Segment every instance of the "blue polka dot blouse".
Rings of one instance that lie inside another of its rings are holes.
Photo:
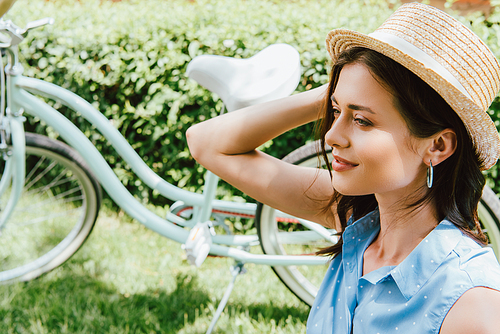
[[[378,209],[347,227],[343,235],[344,244],[342,253],[332,260],[310,313],[307,324],[307,333],[363,334],[416,333],[439,333],[442,322],[452,306],[464,292],[474,287],[483,286],[500,290],[500,267],[491,248],[482,247],[466,236],[449,221],[444,220],[414,249],[406,259],[397,266],[383,267],[362,276],[362,263],[363,253],[377,235],[380,229]]]

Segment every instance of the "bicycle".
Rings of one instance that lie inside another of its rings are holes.
[[[212,330],[245,263],[270,265],[285,285],[304,302],[311,305],[325,271],[327,258],[314,256],[315,250],[336,241],[335,232],[313,223],[284,214],[262,204],[229,202],[215,199],[215,192],[219,179],[213,174],[207,171],[203,194],[192,193],[170,184],[154,173],[103,115],[80,97],[56,85],[21,75],[23,70],[18,58],[18,46],[30,30],[51,23],[49,18],[30,23],[23,30],[9,21],[0,21],[0,31],[11,38],[0,40],[0,49],[7,54],[6,83],[1,63],[0,147],[2,175],[0,181],[0,227],[4,241],[0,246],[0,282],[24,281],[32,279],[61,265],[75,253],[91,232],[98,215],[102,186],[117,205],[132,217],[154,231],[185,246],[192,264],[200,265],[208,254],[235,258],[236,264],[231,271],[233,278],[220,303],[208,332]],[[244,106],[288,95],[296,88],[300,75],[300,62],[298,52],[288,45],[279,44],[268,47],[251,58],[243,60],[217,56],[199,56],[188,65],[187,75],[220,96],[229,112]],[[83,133],[64,116],[36,96],[59,101],[89,121],[112,145],[144,183],[175,202],[165,217],[160,217],[146,208],[127,191],[102,156]],[[500,253],[500,202],[490,188],[485,188],[479,215],[498,257]],[[214,227],[220,226],[224,231],[224,219],[230,217],[256,218],[257,235],[214,234]],[[318,143],[310,143],[294,151],[285,158],[287,162],[313,167],[321,167],[317,157]],[[40,135],[24,132],[24,113],[34,116],[51,126],[66,143]],[[254,80],[245,84],[246,89],[239,89],[251,69]],[[260,245],[264,254],[250,253],[250,247]]]

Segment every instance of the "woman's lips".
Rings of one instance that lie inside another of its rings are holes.
[[[334,155],[333,158],[332,165],[332,169],[337,172],[347,171],[348,170],[352,169],[358,166],[358,165],[347,160]]]

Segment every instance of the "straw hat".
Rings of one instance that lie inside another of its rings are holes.
[[[500,66],[492,52],[473,32],[451,16],[431,6],[411,2],[402,6],[395,12],[374,32],[368,35],[345,29],[335,29],[329,33],[326,40],[328,52],[334,62],[342,51],[354,47],[363,47],[374,50],[389,57],[401,64],[421,78],[442,96],[461,118],[470,134],[480,158],[482,170],[488,169],[496,163],[500,153],[500,138],[495,126],[488,114],[487,110],[500,88]]]

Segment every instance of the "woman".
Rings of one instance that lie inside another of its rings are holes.
[[[339,28],[328,35],[327,46],[334,64],[329,85],[280,100],[244,109],[192,126],[187,134],[192,155],[204,166],[254,198],[285,212],[314,221],[342,232],[341,242],[320,252],[334,257],[309,315],[308,333],[498,333],[500,329],[500,268],[491,250],[480,246],[486,242],[477,220],[477,206],[485,181],[480,171],[495,165],[500,152],[499,136],[486,110],[500,88],[500,66],[491,52],[471,31],[449,16],[433,7],[419,4],[401,6],[376,32],[368,36]],[[330,171],[293,166],[259,152],[257,148],[267,141],[290,129],[314,120],[322,118],[321,140],[332,148],[333,158]]]

